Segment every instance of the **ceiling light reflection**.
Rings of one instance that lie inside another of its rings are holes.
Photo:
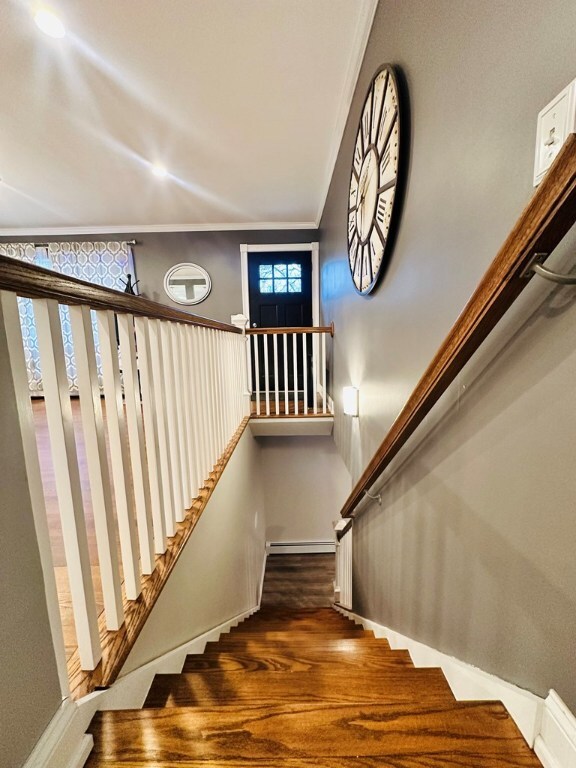
[[[45,8],[41,8],[34,14],[34,20],[39,29],[47,35],[56,39],[63,38],[66,34],[66,30],[64,25],[60,19],[51,11]]]
[[[151,165],[151,170],[154,175],[159,178],[165,178],[168,176],[168,172],[165,166],[161,164],[155,163]]]

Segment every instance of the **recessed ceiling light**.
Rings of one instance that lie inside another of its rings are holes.
[[[41,8],[34,14],[34,20],[39,29],[47,35],[54,38],[62,38],[66,35],[66,30],[61,20],[51,11],[45,8]]]
[[[168,174],[166,167],[161,164],[153,164],[151,167],[152,173],[156,176],[160,178],[165,178]]]

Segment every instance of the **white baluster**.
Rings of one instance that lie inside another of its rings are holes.
[[[162,489],[161,465],[156,408],[154,392],[154,382],[152,368],[148,319],[143,317],[135,317],[135,326],[138,349],[138,366],[142,395],[142,405],[148,473],[154,540],[154,550],[157,555],[164,552],[166,548],[166,537],[163,494]]]
[[[216,330],[211,333],[213,341],[213,355],[215,375],[215,396],[217,411],[217,417],[219,442],[218,458],[220,459],[225,449],[226,441],[224,426],[224,406],[225,400],[222,388],[223,375],[222,373],[220,353],[220,332]]]
[[[167,421],[167,431],[171,460],[173,497],[175,518],[176,522],[181,522],[184,518],[184,502],[182,492],[180,449],[178,438],[174,366],[174,357],[172,348],[171,325],[170,321],[160,321],[160,335],[162,347],[163,370],[164,376],[164,387]]]
[[[71,408],[58,305],[54,300],[34,299],[33,303],[41,366],[46,410],[63,538],[80,660],[83,669],[91,670],[96,667],[101,657],[96,605],[93,588],[80,479]]]
[[[97,318],[104,393],[106,406],[106,417],[110,446],[110,454],[115,495],[116,512],[122,559],[125,593],[128,600],[135,600],[141,592],[139,554],[134,512],[134,498],[129,465],[130,461],[124,415],[114,312],[99,309],[96,313]]]
[[[210,447],[209,460],[210,467],[209,474],[212,472],[217,460],[217,454],[218,452],[216,440],[214,397],[213,373],[211,361],[209,329],[202,329],[203,352],[202,356],[203,360],[202,368],[204,373],[205,382],[206,400],[207,427]]]
[[[62,695],[67,697],[69,690],[65,648],[47,518],[45,500],[38,454],[34,421],[31,403],[18,307],[16,294],[0,290],[0,333],[4,331],[14,394],[20,426],[26,473],[42,570],[48,615]]]
[[[303,372],[303,414],[307,416],[308,410],[307,398],[308,382],[307,355],[307,333],[302,333],[302,350]]]
[[[254,376],[255,380],[256,400],[256,413],[259,417],[261,413],[260,398],[260,366],[259,357],[258,334],[254,334],[252,337],[254,342],[254,351],[255,369]]]
[[[124,616],[122,602],[120,571],[117,550],[117,539],[103,419],[91,314],[88,306],[71,306],[69,310],[77,375],[86,458],[102,588],[107,630],[118,630],[122,624]]]
[[[294,412],[297,416],[299,412],[298,397],[298,371],[297,348],[297,341],[298,335],[295,333],[292,334],[293,340],[293,368],[294,398]]]
[[[161,321],[151,319],[147,320],[150,346],[152,374],[154,385],[154,393],[158,444],[160,456],[160,475],[162,483],[162,488],[165,528],[167,538],[173,537],[175,533],[175,516],[172,475],[172,464],[167,431],[168,427],[164,381],[164,367],[159,325]]]
[[[288,353],[287,349],[288,345],[288,336],[285,332],[282,336],[283,338],[283,364],[284,386],[284,396],[285,400],[284,405],[284,409],[285,415],[289,415],[289,405],[288,384],[289,380],[288,357]]]
[[[326,333],[322,333],[321,337],[322,341],[322,378],[323,400],[323,414],[327,414],[327,405],[326,372],[327,368],[326,351]]]
[[[269,357],[268,334],[264,334],[262,337],[263,341],[264,368],[265,378],[265,397],[266,415],[269,416],[270,414],[270,402],[269,379]]]
[[[313,385],[313,411],[316,416],[318,411],[317,404],[318,375],[318,334],[312,333],[312,363]]]
[[[190,506],[197,493],[196,450],[194,442],[194,425],[192,415],[192,385],[190,375],[190,350],[187,335],[189,326],[180,323],[178,327],[179,341],[179,354],[181,361],[181,383],[183,395],[184,417],[184,429],[186,444],[187,462],[188,496],[188,506]]]
[[[204,482],[208,474],[208,439],[206,421],[206,416],[204,408],[203,378],[201,374],[202,365],[200,343],[200,329],[192,326],[189,330],[191,366],[190,379],[193,383],[192,398],[192,407],[194,423],[194,433],[197,440],[199,454],[197,463],[198,471],[198,490],[204,486]]]
[[[138,377],[134,322],[132,315],[124,314],[117,316],[125,402],[135,507],[142,573],[151,574],[155,566],[150,486],[143,428],[140,386]]]
[[[184,402],[184,383],[182,371],[182,358],[180,346],[180,331],[178,323],[169,323],[174,369],[174,377],[176,412],[176,422],[180,461],[182,501],[183,510],[190,508],[191,499],[188,445],[186,435],[186,420]]]
[[[273,336],[273,346],[274,368],[275,401],[275,415],[278,416],[280,411],[279,396],[279,377],[278,354],[278,345],[277,340],[279,335],[275,333]]]

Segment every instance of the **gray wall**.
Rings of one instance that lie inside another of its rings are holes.
[[[260,448],[248,428],[238,444],[171,576],[134,646],[122,671],[123,675],[177,647],[241,613],[257,606],[265,552],[264,528],[265,524],[263,495],[259,472]]]
[[[25,238],[0,238],[0,243],[10,241],[34,241],[38,242],[79,240],[83,241],[98,240],[136,240],[138,244],[134,248],[135,265],[140,291],[151,299],[179,309],[220,321],[230,322],[230,315],[242,312],[240,257],[240,244],[270,244],[312,242],[318,239],[316,230],[268,230],[264,231],[181,232],[171,233],[133,233],[118,235],[110,234]],[[186,307],[172,302],[164,292],[163,284],[165,272],[172,266],[182,262],[194,262],[204,267],[211,275],[212,291],[206,300],[194,306]]]
[[[333,380],[338,412],[341,386],[351,383],[361,388],[360,419],[353,420],[337,414],[334,439],[355,479],[361,473],[532,193],[536,113],[576,75],[573,52],[576,5],[566,0],[485,0],[406,0],[402,2],[380,1],[321,224],[322,294],[323,322],[335,321]],[[383,509],[371,509],[356,523],[354,608],[362,614],[543,695],[553,686],[572,708],[576,708],[576,682],[565,672],[573,666],[573,639],[576,628],[576,570],[574,566],[576,481],[573,466],[576,426],[573,398],[575,374],[574,293],[558,294],[536,285],[512,313],[505,337],[495,337],[444,400],[445,419],[429,422],[434,431],[398,469],[385,489]],[[396,246],[389,269],[370,298],[362,298],[353,291],[346,258],[346,204],[353,143],[365,91],[375,69],[385,61],[401,66],[408,84],[412,127],[407,193]],[[576,236],[572,232],[565,252],[574,251]]]
[[[44,585],[25,470],[22,444],[14,437],[20,434],[13,388],[8,366],[0,364],[0,536],[0,711],[0,768],[13,768],[22,765],[60,705],[61,694],[45,600]],[[0,319],[0,360],[6,361],[8,357],[4,328]]]
[[[258,437],[261,448],[260,471],[263,486],[266,512],[266,540],[273,542],[316,541],[332,541],[334,537],[333,522],[338,519],[338,512],[351,489],[350,475],[330,436]]]

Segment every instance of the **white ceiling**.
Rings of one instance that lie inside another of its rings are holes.
[[[55,0],[49,5],[65,23],[68,34],[59,41],[46,36],[33,24],[31,0],[0,0],[0,94],[0,235],[155,231],[238,228],[309,227],[318,225],[377,0]],[[163,162],[170,174],[161,180],[151,174],[150,163]]]

